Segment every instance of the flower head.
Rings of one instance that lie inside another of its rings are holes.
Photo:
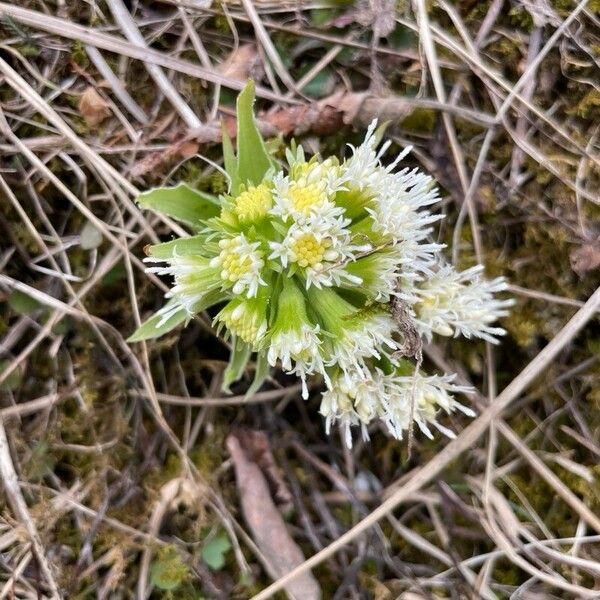
[[[227,332],[238,337],[246,343],[257,349],[267,330],[266,305],[264,298],[258,297],[247,299],[234,298],[219,312],[215,319],[219,326],[224,326]]]
[[[407,375],[400,375],[396,372],[385,374],[379,369],[375,369],[366,376],[361,372],[349,372],[336,376],[322,398],[320,412],[326,419],[326,426],[328,430],[335,421],[343,428],[347,445],[352,446],[351,427],[360,426],[364,440],[368,438],[367,426],[376,420],[380,420],[384,424],[391,435],[397,439],[403,439],[404,433],[412,426],[413,420],[427,437],[433,437],[429,425],[434,427],[449,437],[455,437],[453,432],[439,423],[438,418],[440,411],[451,413],[457,410],[471,417],[476,414],[453,398],[455,393],[468,394],[473,391],[470,387],[453,384],[456,375],[426,376],[417,371]]]
[[[220,275],[224,286],[232,286],[233,294],[247,293],[248,297],[256,296],[259,285],[266,285],[261,276],[261,271],[264,265],[263,255],[259,248],[260,242],[249,243],[243,233],[233,238],[225,238],[220,240],[218,245],[221,250],[218,256],[214,257],[210,263],[210,267],[220,267],[221,271]]]
[[[237,197],[234,202],[233,211],[241,223],[247,224],[256,222],[266,217],[273,204],[272,192],[266,184],[261,184],[258,186],[251,186]]]
[[[274,366],[279,359],[284,371],[295,374],[301,378],[303,385],[303,397],[308,398],[308,389],[306,385],[306,376],[316,373],[325,373],[323,360],[320,348],[322,341],[319,336],[320,328],[318,324],[312,324],[308,318],[304,296],[293,280],[288,279],[283,281],[283,288],[279,296],[275,321],[270,333],[269,346],[267,355],[269,363]]]
[[[301,146],[286,149],[288,168],[283,170],[269,154],[252,117],[253,89],[251,84],[238,96],[238,153],[224,143],[224,161],[231,184],[229,194],[217,200],[185,187],[185,197],[178,198],[181,188],[161,190],[160,205],[164,206],[165,194],[173,194],[169,212],[190,226],[199,224],[194,236],[152,247],[149,271],[174,278],[168,303],[155,318],[164,332],[186,317],[215,304],[222,304],[214,320],[219,330],[234,337],[231,364],[224,377],[225,386],[241,374],[251,352],[257,352],[257,377],[275,364],[302,379],[303,397],[308,397],[307,377],[321,374],[326,386],[321,405],[328,430],[335,421],[343,426],[349,444],[351,426],[360,426],[366,437],[368,424],[379,419],[397,439],[415,422],[426,436],[434,427],[450,434],[438,421],[440,411],[468,410],[454,400],[454,395],[468,390],[455,384],[451,375],[427,376],[415,367],[404,372],[397,357],[408,328],[427,342],[435,335],[477,337],[493,342],[505,332],[493,322],[505,315],[511,301],[495,297],[507,287],[502,279],[484,280],[481,266],[459,272],[444,263],[441,253],[443,246],[432,239],[433,225],[443,217],[431,208],[440,198],[433,179],[413,166],[401,165],[411,149],[406,149],[385,165],[383,161],[391,142],[384,142],[378,150],[380,134],[373,121],[363,142],[344,160],[314,156],[307,160]],[[402,302],[407,317],[397,324],[389,303]]]
[[[345,373],[351,372],[368,374],[368,369],[365,364],[365,359],[380,359],[399,348],[393,338],[394,323],[390,314],[381,306],[373,306],[359,310],[333,290],[323,289],[312,293],[312,305],[319,316],[327,335],[324,346],[325,363],[330,366],[336,365]]]
[[[147,268],[148,272],[164,275],[171,275],[174,279],[174,284],[167,294],[168,298],[176,299],[176,303],[170,305],[170,310],[162,313],[165,321],[175,309],[183,307],[191,317],[198,311],[197,306],[202,300],[216,290],[220,288],[221,284],[219,269],[214,267],[209,259],[196,255],[181,255],[175,254],[166,260],[151,257],[147,257],[144,262],[153,263],[160,263],[167,262],[166,266],[154,266]]]
[[[433,332],[445,336],[480,337],[491,343],[498,343],[497,337],[505,334],[504,329],[490,325],[499,318],[508,314],[507,308],[514,304],[512,299],[498,300],[493,295],[506,289],[506,283],[502,277],[490,281],[481,278],[482,267],[477,266],[462,272],[456,271],[451,265],[443,265],[427,279],[417,283],[413,291],[416,298],[413,308],[417,327],[427,339],[431,340]]]

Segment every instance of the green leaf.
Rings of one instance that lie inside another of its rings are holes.
[[[130,343],[157,338],[169,332],[182,323],[188,318],[188,312],[182,307],[181,309],[169,317],[165,322],[158,326],[163,317],[162,314],[156,313],[143,323],[126,341]],[[177,300],[174,298],[167,302],[164,308],[175,305]]]
[[[159,328],[157,325],[162,319],[162,314],[158,312],[153,315],[138,328],[126,341],[130,343],[137,342],[144,340],[157,338],[169,332],[189,318],[188,312],[182,308],[167,319]],[[193,312],[198,313],[226,299],[226,295],[221,290],[213,290],[205,295],[202,299],[193,306]],[[172,306],[177,302],[176,298],[170,299],[162,310],[168,306]]]
[[[231,544],[228,538],[225,534],[219,534],[204,544],[201,554],[203,562],[211,569],[216,571],[221,569],[225,563],[225,555],[231,548]]]
[[[158,326],[164,315],[155,312],[148,320],[143,322],[127,339],[128,343],[137,342],[144,340],[151,340],[167,333],[185,321],[188,317],[187,311],[183,307],[168,318],[162,325]],[[163,308],[170,306],[174,306],[177,302],[177,298],[171,298]]]
[[[35,298],[19,290],[13,290],[8,297],[8,303],[14,312],[24,315],[29,314],[42,307],[43,305],[38,302]]]
[[[389,119],[381,123],[377,128],[374,133],[374,137],[376,141],[375,145],[377,148],[382,141],[384,137],[385,133],[387,129],[392,123]]]
[[[335,80],[332,72],[329,68],[325,68],[318,73],[311,81],[302,88],[302,93],[312,98],[319,99],[331,94],[335,85]],[[300,77],[305,73],[299,73]],[[308,68],[304,71],[308,72]]]
[[[155,210],[182,222],[195,229],[200,229],[202,220],[216,216],[221,212],[216,198],[209,194],[194,189],[183,182],[176,186],[157,188],[145,192],[139,196],[138,201],[141,207]]]
[[[251,347],[238,338],[234,337],[229,363],[224,372],[223,378],[222,389],[225,393],[230,393],[230,388],[231,384],[241,378],[245,370],[251,354]]]
[[[259,131],[254,117],[253,108],[255,93],[254,81],[250,79],[237,98],[237,152],[239,182],[248,185],[258,185],[271,166],[271,160]],[[238,190],[231,190],[235,193]]]
[[[177,238],[173,240],[159,244],[148,246],[147,251],[148,255],[160,259],[167,259],[172,257],[175,253],[180,256],[193,255],[202,255],[206,252],[207,236],[201,234],[185,238]]]
[[[122,261],[120,261],[111,269],[107,273],[102,279],[102,285],[109,286],[113,286],[121,283],[126,277],[126,272],[125,267]]]
[[[231,186],[230,193],[233,195],[237,194],[239,186],[238,162],[236,158],[231,140],[223,124],[222,127],[222,145],[225,169],[231,180]]]
[[[14,391],[18,389],[21,384],[23,373],[21,368],[16,368],[0,385],[0,391]],[[11,361],[7,360],[0,360],[0,374],[4,373],[12,363]]]
[[[245,394],[245,400],[250,399],[258,390],[262,385],[269,374],[270,366],[268,361],[266,352],[260,352],[257,356],[255,370],[255,375],[252,383]]]
[[[152,564],[150,570],[150,578],[151,584],[161,590],[173,590],[179,587],[188,576],[189,572],[188,566],[184,564],[177,550],[172,546],[166,546],[159,551],[157,558]]]

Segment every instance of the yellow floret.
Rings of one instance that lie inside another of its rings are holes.
[[[262,184],[255,187],[250,187],[236,198],[233,210],[240,222],[246,223],[255,222],[265,217],[272,206],[273,201],[271,192],[266,185]]]
[[[249,271],[251,267],[251,260],[248,256],[242,257],[236,252],[230,252],[224,258],[223,263],[223,267],[221,275],[222,278],[233,282],[237,281],[240,277]]]
[[[321,186],[315,183],[303,186],[297,185],[292,185],[289,190],[289,197],[295,209],[299,212],[305,215],[309,214],[311,208],[320,206],[325,202],[327,198],[326,194]]]
[[[331,245],[331,241],[327,239],[319,240],[311,233],[304,233],[294,239],[290,245],[290,249],[294,257],[293,261],[298,263],[301,267],[313,266],[322,262],[325,253]]]
[[[437,413],[439,409],[438,398],[433,394],[426,394],[421,397],[419,402],[419,406],[420,412],[424,414],[428,419],[433,419]]]
[[[223,321],[230,332],[248,344],[252,344],[257,342],[259,337],[259,326],[255,319],[250,319],[244,316],[236,318],[230,315],[223,317]]]
[[[235,248],[236,244],[235,240],[229,239],[219,241],[219,245],[222,250],[220,256],[222,269],[221,274],[221,278],[225,280],[233,283],[237,281],[245,274],[249,272],[252,268],[252,258],[248,255],[241,255],[239,251]]]

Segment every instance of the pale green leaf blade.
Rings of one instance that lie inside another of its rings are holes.
[[[235,196],[238,192],[239,187],[238,162],[235,155],[231,139],[223,124],[222,126],[222,145],[225,169],[231,180],[231,186],[230,193]]]
[[[163,317],[162,312],[169,307],[173,307],[177,302],[177,298],[171,298],[163,308],[153,315],[138,328],[127,340],[130,343],[159,337],[169,332],[189,318],[188,312],[183,307],[174,313],[163,323],[159,325]],[[193,305],[192,310],[194,315],[208,308],[225,300],[227,296],[220,290],[214,290],[204,295],[202,299]]]
[[[268,361],[266,352],[260,352],[257,356],[256,360],[255,373],[253,381],[245,395],[245,399],[250,399],[258,390],[264,382],[269,374],[270,366]]]
[[[251,347],[238,338],[234,337],[229,363],[224,372],[223,378],[222,389],[225,393],[230,393],[230,388],[231,384],[241,378],[245,370],[251,354]]]
[[[240,183],[248,185],[258,185],[271,166],[271,160],[255,121],[253,109],[255,94],[254,82],[250,79],[245,87],[240,93],[237,100],[237,147],[238,173]]]
[[[224,534],[221,534],[214,537],[204,544],[201,554],[203,562],[211,569],[215,571],[219,570],[225,565],[225,555],[231,548],[231,544],[228,537]]]
[[[162,314],[158,312],[154,314],[139,327],[126,341],[130,343],[157,338],[169,332],[182,323],[188,318],[187,311],[183,308],[176,312],[161,324],[159,324],[163,318]],[[176,304],[176,299],[171,299],[161,310]]]
[[[38,309],[42,308],[42,304],[32,296],[19,290],[13,290],[8,297],[8,305],[17,313],[23,315],[30,314]]]
[[[220,209],[217,199],[211,195],[194,189],[183,182],[173,187],[156,188],[143,193],[139,196],[138,201],[142,208],[148,208],[164,214],[197,229],[201,227],[201,221],[219,215]]]

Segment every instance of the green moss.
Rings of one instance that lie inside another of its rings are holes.
[[[573,112],[579,116],[585,118],[596,118],[600,117],[600,92],[593,87],[575,106],[572,110],[567,112]]]
[[[511,586],[518,586],[522,581],[522,574],[518,567],[506,559],[501,559],[495,563],[492,576],[494,580],[498,581],[498,583]]]
[[[90,64],[89,58],[85,49],[85,45],[81,41],[77,40],[72,44],[71,55],[71,59],[80,66],[87,69]]]
[[[589,1],[586,8],[591,12],[596,14],[600,13],[600,0],[589,0]]]
[[[143,480],[145,487],[149,490],[153,490],[157,491],[168,482],[181,476],[182,470],[181,458],[176,452],[169,452],[164,462],[161,466],[160,469],[156,468],[148,471]]]
[[[179,588],[184,581],[190,576],[189,568],[182,560],[176,546],[170,545],[160,549],[150,568],[150,577],[151,583],[159,589],[164,591],[171,592]]]
[[[516,309],[511,310],[509,316],[503,319],[503,325],[518,345],[524,348],[531,346],[534,342],[536,337],[542,328],[542,324],[539,313],[533,311],[530,306],[522,307],[517,306]]]
[[[217,427],[218,431],[209,439],[202,440],[202,443],[192,449],[188,454],[200,473],[208,477],[221,465],[226,458],[224,450],[224,439],[227,433],[220,425]]]
[[[523,7],[524,6],[518,5],[513,5],[510,9],[508,13],[509,18],[509,22],[513,25],[523,29],[528,32],[530,32],[534,26],[533,19],[530,12]]]
[[[411,113],[411,114],[403,119],[400,124],[402,128],[414,133],[429,133],[433,131],[437,122],[437,112],[431,109],[416,108]]]

